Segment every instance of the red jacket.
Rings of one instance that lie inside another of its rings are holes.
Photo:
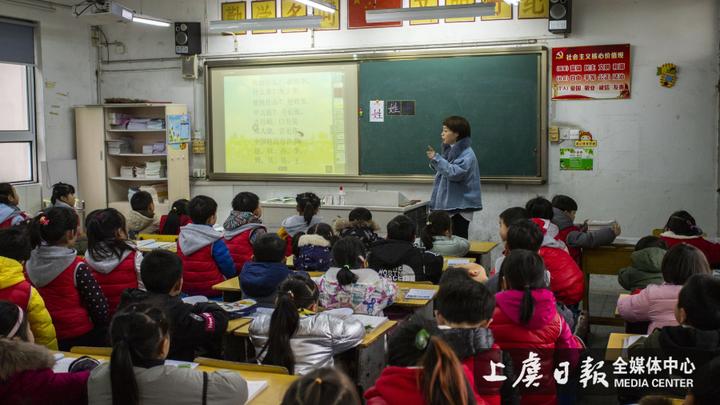
[[[570,255],[576,263],[580,264],[581,262],[582,251],[580,248],[574,247],[567,245],[567,239],[568,235],[572,232],[580,232],[581,230],[578,226],[574,225],[561,229],[558,234],[555,238],[565,243],[568,249]]]
[[[382,372],[379,378],[376,380],[375,385],[367,390],[364,395],[367,405],[426,405],[419,382],[419,374],[422,370],[418,368],[409,368],[392,366],[388,366]],[[463,367],[466,376],[471,387],[475,386],[474,377],[467,368]],[[473,389],[473,393],[477,404],[482,405],[486,403]]]
[[[31,218],[23,211],[19,211],[17,212],[12,214],[0,223],[0,229],[7,228],[11,227],[13,225],[12,223],[16,218],[20,217],[22,221],[26,220]]]
[[[539,387],[535,388],[531,393],[523,395],[521,388],[522,404],[534,405],[547,404],[555,404],[556,400],[555,395],[556,389],[553,375],[555,364],[555,349],[578,349],[583,346],[580,342],[572,333],[562,317],[556,310],[556,302],[552,292],[545,289],[536,289],[531,292],[535,302],[533,315],[527,325],[522,325],[519,318],[524,291],[514,290],[508,290],[500,292],[496,295],[496,306],[493,316],[493,321],[490,326],[496,343],[511,356],[516,376],[520,376],[524,359],[528,359],[531,351],[537,354],[540,359],[540,370],[538,374],[542,374]],[[517,387],[525,387],[522,382]]]
[[[68,404],[87,404],[87,381],[89,377],[90,371],[70,373],[54,373],[52,369],[55,361],[51,352],[41,346],[31,343],[15,340],[0,339],[0,356],[3,360],[0,364],[0,404],[56,404],[61,405]]]
[[[256,226],[250,226],[242,232],[235,234],[230,234],[226,231],[225,238],[225,242],[233,259],[238,275],[240,273],[245,263],[251,260],[253,256],[253,248],[251,242],[252,235],[258,228],[266,229],[265,227],[259,224],[248,224],[251,225],[258,225]]]
[[[126,250],[120,261],[115,257],[98,262],[92,259],[92,256],[88,254],[84,259],[92,271],[93,276],[97,281],[105,295],[108,302],[108,316],[111,317],[116,311],[120,301],[120,298],[124,290],[130,288],[138,288],[139,263],[142,259],[142,254],[133,250]]]
[[[190,295],[219,296],[221,293],[212,289],[213,285],[226,281],[212,256],[212,244],[206,246],[187,256],[184,255],[179,242],[177,244],[177,254],[182,259],[183,265],[183,284],[182,291]]]
[[[689,236],[677,235],[670,231],[666,231],[659,236],[666,242],[668,248],[672,248],[675,245],[682,243],[686,243],[695,247],[702,251],[705,255],[712,269],[713,268],[720,267],[720,243],[715,243],[706,239],[702,235],[694,236]]]
[[[190,223],[192,223],[192,221],[190,217],[186,215],[181,215],[180,218],[180,222],[177,233],[174,234],[179,235],[179,231],[180,227],[184,226]],[[159,222],[158,231],[161,234],[166,234],[164,230],[168,215],[162,215]]]
[[[85,334],[91,331],[94,327],[86,308],[83,306],[79,292],[75,284],[75,273],[77,268],[83,261],[82,257],[77,257],[65,270],[52,281],[43,287],[36,287],[45,301],[45,304],[53,320],[58,339],[71,339]]]
[[[584,293],[584,276],[577,264],[568,253],[561,249],[549,247],[540,247],[539,254],[543,260],[546,268],[550,274],[550,288],[555,294],[558,301],[566,305],[573,305],[578,303],[582,300]]]

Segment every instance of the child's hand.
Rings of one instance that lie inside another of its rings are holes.
[[[426,154],[428,158],[429,159],[431,160],[435,158],[436,152],[432,146],[428,145],[427,147]]]
[[[583,232],[587,232],[589,227],[587,218],[580,227],[580,231]]]
[[[454,267],[462,268],[467,270],[470,277],[474,280],[478,282],[483,283],[487,281],[487,275],[486,271],[483,266],[476,263],[466,263],[468,264],[455,265]]]
[[[616,222],[615,221],[612,225],[612,229],[615,235],[615,236],[619,236],[621,233],[621,229],[620,225]]]

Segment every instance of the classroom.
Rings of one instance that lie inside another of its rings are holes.
[[[0,0],[0,203],[0,373],[0,404],[128,403],[293,404],[717,404],[720,367],[720,1],[709,0]]]

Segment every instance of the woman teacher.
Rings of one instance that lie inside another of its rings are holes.
[[[452,219],[452,234],[468,239],[469,224],[472,220],[474,211],[482,210],[480,179],[478,162],[472,147],[470,137],[471,133],[469,123],[464,117],[452,116],[444,120],[441,136],[442,140],[442,154],[437,153],[432,147],[428,145],[427,156],[430,160],[430,165],[436,172],[430,204],[430,211],[447,211]]]

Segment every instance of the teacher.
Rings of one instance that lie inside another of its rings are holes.
[[[430,160],[430,165],[436,172],[430,204],[430,211],[447,211],[452,219],[453,234],[464,238],[468,238],[469,225],[473,218],[474,211],[482,210],[480,179],[478,161],[472,148],[470,136],[471,132],[469,123],[465,118],[457,116],[450,116],[443,121],[442,137],[442,154],[437,153],[432,147],[428,145],[427,156]]]

